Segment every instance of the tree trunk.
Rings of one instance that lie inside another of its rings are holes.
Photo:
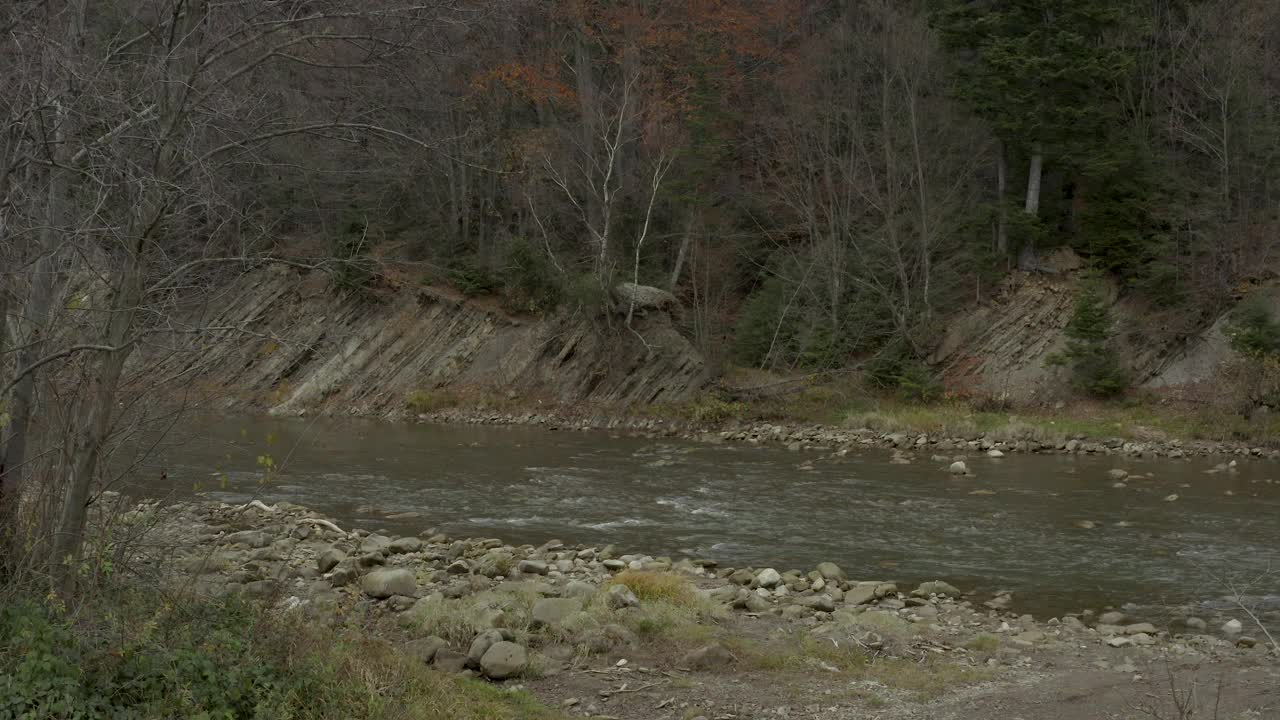
[[[1025,210],[1026,214],[1037,216],[1039,211],[1040,204],[1041,184],[1043,165],[1043,155],[1041,143],[1035,143],[1033,147],[1029,171]]]
[[[697,222],[698,215],[697,212],[691,212],[684,232],[681,241],[668,283],[668,290],[674,292],[678,284],[682,270],[684,264]]]
[[[1009,249],[1008,236],[1008,220],[1005,200],[1007,189],[1007,173],[1008,169],[1007,148],[1005,143],[1001,141],[998,148],[997,169],[997,209],[996,248],[998,253],[1003,257],[1007,257]]]

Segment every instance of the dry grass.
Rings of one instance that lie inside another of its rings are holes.
[[[695,588],[689,580],[675,573],[626,570],[611,578],[608,585],[622,585],[627,587],[643,602],[661,601],[679,606],[693,606],[697,604],[698,596]]]

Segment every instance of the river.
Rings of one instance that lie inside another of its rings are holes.
[[[967,458],[974,477],[954,478],[926,452],[909,464],[893,464],[887,451],[867,450],[847,454],[609,436],[605,433],[557,432],[539,428],[392,424],[364,420],[203,418],[176,426],[135,472],[128,493],[155,497],[290,501],[320,510],[346,525],[412,535],[432,525],[456,536],[492,536],[516,543],[540,543],[553,538],[572,543],[615,544],[624,551],[712,558],[725,565],[809,569],[822,560],[837,562],[855,579],[891,579],[906,583],[938,578],[979,593],[1014,590],[1016,607],[1041,617],[1111,605],[1152,616],[1171,606],[1207,613],[1228,603],[1231,581],[1280,626],[1280,463],[1242,458],[1236,472],[1207,473],[1219,459],[1181,461],[1054,455]],[[1116,487],[1106,473],[1114,467],[1141,476]],[[267,457],[278,469],[262,473]]]

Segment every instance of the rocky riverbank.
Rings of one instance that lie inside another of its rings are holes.
[[[315,512],[286,503],[237,506],[201,502],[131,507],[116,499],[115,521],[149,530],[137,560],[171,582],[201,593],[242,593],[325,622],[358,623],[399,643],[404,651],[444,671],[523,685],[574,715],[639,718],[756,717],[859,717],[854,710],[894,706],[906,714],[883,711],[878,717],[909,717],[965,692],[1013,692],[1043,674],[1066,667],[1133,678],[1157,661],[1188,666],[1215,663],[1272,677],[1276,650],[1242,618],[1187,619],[1162,629],[1112,611],[1038,619],[1019,613],[1013,592],[974,598],[943,580],[903,588],[888,579],[852,578],[831,562],[810,569],[726,568],[706,559],[654,557],[611,547],[570,547],[554,541],[536,547],[508,545],[499,539],[454,539],[426,528],[418,536],[396,537],[344,528]],[[820,694],[801,703],[792,696],[798,682],[802,691]],[[825,713],[833,706],[854,714]]]
[[[734,442],[785,446],[792,450],[847,451],[857,448],[876,447],[903,452],[985,454],[996,457],[1006,454],[1070,454],[1146,458],[1185,459],[1216,456],[1245,457],[1280,460],[1280,449],[1230,442],[1167,440],[1130,440],[1122,438],[1089,438],[1084,436],[1041,439],[1026,437],[1004,437],[997,433],[976,433],[966,436],[949,436],[907,431],[882,431],[870,429],[779,423],[699,423],[589,411],[569,413],[547,412],[496,412],[480,410],[451,409],[446,411],[392,417],[415,422],[484,425],[509,425],[536,426],[565,430],[603,430],[630,435],[675,438],[707,442]],[[1230,462],[1221,464],[1218,470],[1227,470]]]

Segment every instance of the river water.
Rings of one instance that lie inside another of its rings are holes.
[[[391,424],[363,420],[203,418],[174,428],[137,473],[130,493],[181,499],[195,496],[232,502],[289,500],[322,511],[345,525],[413,535],[431,525],[455,536],[494,536],[513,543],[539,543],[554,538],[570,543],[615,544],[624,551],[713,558],[725,565],[809,569],[822,560],[837,562],[855,579],[891,579],[906,583],[938,578],[979,593],[1013,590],[1017,608],[1042,617],[1110,605],[1152,616],[1156,607],[1179,606],[1202,614],[1226,606],[1232,581],[1280,626],[1280,463],[1242,458],[1235,472],[1208,473],[1219,459],[1183,461],[1042,455],[967,459],[974,477],[956,479],[926,453],[909,464],[893,464],[887,451],[869,450],[839,457],[827,452],[614,437],[604,433],[556,432],[538,428]],[[1117,467],[1144,477],[1115,488],[1106,471]],[[278,466],[264,481],[264,458]],[[397,520],[387,516],[410,512],[419,517]]]

